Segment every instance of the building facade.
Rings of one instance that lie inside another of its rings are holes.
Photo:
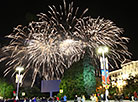
[[[122,76],[124,80],[129,78],[129,75],[131,75],[135,77],[138,73],[138,60],[136,61],[132,61],[121,65],[123,74],[123,76]]]
[[[136,61],[132,61],[122,64],[121,63],[121,67],[122,69],[117,70],[110,72],[109,71],[110,80],[113,86],[116,86],[120,88],[121,89],[125,84],[126,86],[126,82],[124,80],[128,79],[130,75],[136,77],[134,76],[138,75],[138,60]]]

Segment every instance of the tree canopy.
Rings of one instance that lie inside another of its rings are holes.
[[[90,60],[86,58],[85,59],[81,59],[81,60],[75,63],[70,67],[72,68],[67,69],[65,72],[60,84],[60,89],[63,89],[63,93],[62,94],[60,93],[57,95],[61,96],[65,95],[69,98],[67,99],[74,99],[75,95],[79,96],[80,98],[83,95],[85,95],[85,97],[89,97],[88,96],[96,91],[96,84],[95,75],[95,71],[94,67],[90,64]]]
[[[134,93],[134,91],[138,92],[138,75],[135,76],[135,77],[131,75],[130,75],[128,79],[126,81],[127,84],[126,85],[125,87],[124,85],[123,92],[125,95],[132,94]]]
[[[4,80],[0,79],[0,96],[4,98],[9,98],[13,97],[13,94],[14,88],[12,84],[10,84]]]

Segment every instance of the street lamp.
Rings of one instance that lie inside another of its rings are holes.
[[[17,100],[18,100],[18,96],[19,88],[19,83],[21,83],[22,77],[21,72],[25,69],[22,67],[18,67],[17,66],[16,71],[18,71],[18,73],[16,77],[17,86],[16,99]]]
[[[101,69],[104,70],[105,84],[106,91],[105,92],[105,96],[106,102],[108,102],[107,95],[108,97],[108,93],[107,82],[107,76],[106,69],[108,69],[108,61],[106,57],[105,59],[105,53],[108,53],[109,50],[107,46],[102,46],[98,48],[98,53],[101,54],[102,54],[102,58],[100,59],[101,65]],[[103,76],[102,75],[102,77],[103,77]]]
[[[108,53],[109,52],[109,48],[106,46],[102,46],[98,48],[98,53],[101,54],[101,52],[104,58],[104,53]]]

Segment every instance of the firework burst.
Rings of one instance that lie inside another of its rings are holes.
[[[14,69],[19,66],[23,66],[25,69],[24,73],[23,75],[25,76],[27,72],[31,69],[33,70],[33,76],[32,74],[33,80],[32,86],[33,84],[36,76],[38,72],[46,79],[48,79],[46,80],[53,79],[55,76],[57,79],[60,78],[60,77],[64,70],[63,70],[62,66],[65,66],[64,62],[63,64],[64,59],[61,53],[60,55],[58,51],[59,50],[57,45],[59,44],[58,37],[59,36],[55,36],[57,32],[46,22],[45,23],[41,22],[31,22],[28,27],[24,27],[20,26],[16,27],[13,34],[8,35],[7,37],[12,39],[9,45],[4,47],[3,50],[6,53],[10,53],[10,54],[2,58],[1,61],[4,59],[10,59],[6,65],[10,67],[4,71],[6,76],[12,69]],[[56,69],[54,69],[55,67],[56,65]],[[13,75],[15,74],[14,72]]]
[[[72,63],[80,60],[84,55],[88,51],[93,60],[92,60],[94,65],[97,65],[97,59],[99,59],[99,55],[96,54],[96,50],[99,46],[104,45],[108,46],[110,48],[110,52],[107,56],[111,59],[116,63],[116,59],[120,61],[124,60],[126,55],[128,56],[131,54],[127,51],[128,49],[124,42],[128,42],[128,38],[121,37],[122,29],[118,28],[112,21],[108,20],[100,19],[101,18],[94,19],[90,17],[83,17],[85,13],[88,9],[84,10],[84,11],[79,17],[77,13],[79,8],[78,6],[75,10],[73,7],[73,2],[70,3],[68,7],[67,6],[65,0],[63,1],[64,6],[59,5],[60,10],[58,12],[54,5],[49,7],[51,11],[48,11],[49,15],[42,13],[39,14],[39,22],[32,22],[27,26],[23,27],[20,25],[15,28],[12,34],[6,36],[11,39],[9,45],[2,48],[2,49],[5,54],[0,60],[1,61],[8,59],[7,64],[6,64],[8,68],[4,71],[5,75],[6,75],[17,67],[22,65],[25,69],[23,74],[24,78],[29,70],[33,70],[32,78],[33,80],[32,85],[33,85],[38,72],[42,76],[47,80],[56,79],[60,79],[65,69],[71,67]]]
[[[128,49],[126,45],[126,44],[129,40],[129,38],[121,36],[123,31],[124,30],[116,26],[113,22],[109,20],[101,19],[99,17],[96,19],[94,19],[90,17],[85,18],[81,19],[78,20],[78,24],[77,25],[75,34],[79,37],[78,38],[82,40],[86,45],[88,49],[90,55],[93,61],[92,61],[94,65],[97,65],[97,59],[99,59],[99,56],[97,55],[96,48],[99,48],[101,46],[108,46],[110,48],[110,52],[107,55],[107,57],[111,60],[112,63],[113,61],[117,68],[118,66],[117,62],[123,62],[126,58],[126,56],[131,57],[131,53],[127,51],[129,50]],[[111,64],[109,65],[113,68],[114,68]]]

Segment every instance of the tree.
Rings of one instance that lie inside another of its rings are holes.
[[[41,97],[42,95],[41,91],[40,90],[37,86],[32,86],[34,87],[29,88],[31,87],[24,87],[20,88],[20,95],[21,97],[21,93],[24,92],[25,92],[25,97],[31,97],[29,98],[34,97]]]
[[[127,84],[125,84],[127,85],[123,87],[123,92],[125,95],[126,96],[129,94],[133,94],[135,90],[137,93],[138,91],[138,75],[135,76],[135,77],[131,75],[130,75],[128,79],[126,80],[125,80]]]
[[[93,93],[95,93],[96,89],[96,83],[95,72],[95,68],[92,66],[90,58],[86,53],[83,60],[83,77],[85,90],[87,93],[89,95]]]
[[[119,90],[117,86],[114,86],[110,85],[109,89],[108,92],[109,90],[109,95],[112,100],[115,96],[116,95],[120,94],[119,93]],[[113,96],[114,96],[114,97],[113,98]]]
[[[0,79],[0,96],[2,96],[4,98],[9,98],[13,97],[13,93],[14,89],[13,85],[8,83],[4,80]]]
[[[69,98],[67,99],[73,99],[75,95],[82,96],[80,95],[85,95],[87,97],[91,94],[96,92],[96,85],[95,72],[95,68],[91,65],[90,61],[91,62],[90,58],[87,56],[85,56],[84,59],[82,59],[79,61],[73,64],[70,69],[65,70],[65,72],[60,84],[60,88],[63,89],[63,93],[59,93],[58,96],[63,97],[61,96],[65,95]]]
[[[104,94],[105,90],[105,89],[102,84],[101,77],[96,77],[96,93],[103,94]]]
[[[83,71],[83,65],[82,61],[84,60],[80,60],[80,61],[75,63],[70,67],[72,68],[67,69],[65,72],[60,84],[60,89],[63,89],[63,93],[61,95],[59,92],[58,96],[60,96],[60,97],[64,95],[65,95],[69,98],[67,99],[73,99],[75,95],[81,96],[82,94],[86,95],[86,92],[84,87],[83,74],[82,75]]]

